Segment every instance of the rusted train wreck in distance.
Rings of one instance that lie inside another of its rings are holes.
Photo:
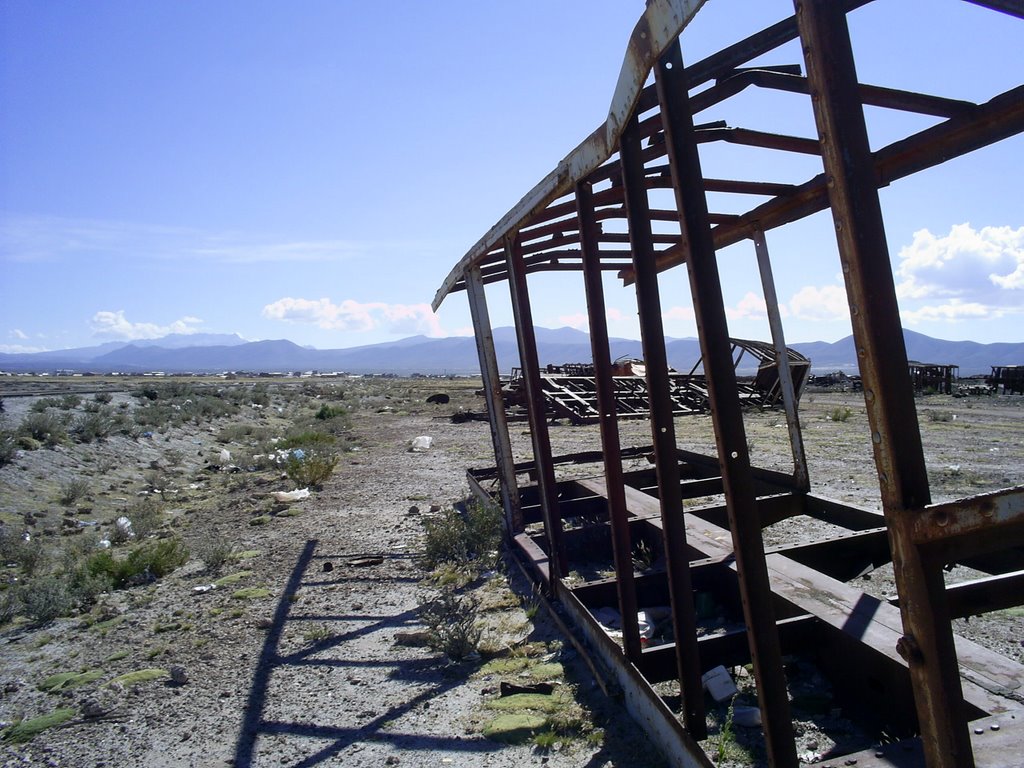
[[[1023,668],[1020,664],[953,635],[951,618],[1020,604],[1024,596],[1024,484],[942,504],[931,500],[878,189],[1024,131],[1024,86],[1017,85],[978,103],[858,81],[847,16],[884,4],[856,0],[796,0],[793,15],[761,30],[742,29],[742,9],[735,15],[735,42],[684,67],[687,24],[700,13],[702,2],[651,0],[632,33],[607,119],[543,179],[455,265],[435,296],[435,308],[452,292],[466,290],[474,322],[497,465],[468,473],[476,492],[501,503],[517,556],[571,619],[573,637],[609,675],[629,709],[676,766],[712,766],[700,742],[706,737],[704,673],[716,666],[752,663],[767,757],[772,766],[797,766],[784,658],[810,657],[840,696],[844,712],[858,713],[895,741],[827,764],[948,767],[1018,765],[1024,750]],[[751,243],[761,276],[775,353],[782,361],[786,348],[765,233],[830,209],[859,360],[883,514],[816,496],[807,468],[790,367],[778,366],[792,456],[791,473],[751,466],[724,307],[718,252],[735,243]],[[553,456],[527,277],[580,270],[588,307],[601,442],[593,452]],[[659,274],[683,266],[694,305],[714,426],[716,455],[701,455],[677,445],[661,312]],[[621,447],[602,276],[611,270],[635,291],[644,354],[651,446]],[[533,457],[516,463],[505,421],[484,285],[507,281],[516,326],[528,407]],[[710,178],[702,173],[700,145],[739,145],[783,157],[816,156],[821,168],[800,183]],[[745,89],[760,89],[813,112],[817,137],[785,135],[723,124],[716,115]],[[761,527],[800,516],[842,531],[810,544],[765,551]],[[929,126],[873,149],[868,140],[865,106],[930,117]],[[568,583],[582,530],[607,550],[615,578]],[[741,629],[698,638],[695,592],[709,593],[738,616]],[[850,583],[857,574],[890,560],[894,566],[900,607],[869,596]],[[637,612],[651,605],[669,606],[673,641],[653,646],[642,644]],[[1024,24],[1024,5],[1016,0],[975,0],[971,12],[995,14],[1004,24]],[[637,540],[657,546],[665,565],[655,574],[635,575],[631,554]],[[768,199],[741,213],[709,211],[708,192]],[[945,587],[943,566],[965,562],[989,576],[955,589]],[[597,606],[616,605],[623,625],[621,643],[610,638],[593,614]],[[777,49],[803,58],[777,67],[750,64]],[[651,469],[625,471],[623,460],[642,451],[653,456]],[[666,680],[678,680],[678,708],[655,691]],[[568,478],[562,467],[585,463],[594,470]],[[724,503],[700,508],[692,500],[716,494]],[[1020,66],[1019,49],[1007,52],[1007,66]],[[568,530],[566,519],[590,521]]]
[[[540,371],[540,389],[547,413],[553,418],[565,418],[574,424],[597,423],[600,419],[598,383],[594,364],[548,365]],[[749,356],[757,366],[752,376],[736,376],[737,388],[744,406],[761,409],[783,408],[784,404],[782,381],[773,345],[758,341],[730,338],[734,367],[737,371]],[[650,408],[645,363],[637,360],[617,360],[612,363],[611,374],[614,410],[619,419],[648,418]],[[708,386],[701,357],[687,374],[668,369],[669,397],[674,417],[708,412],[711,408]],[[516,368],[502,393],[507,419],[523,419],[519,409],[529,403],[526,384],[521,368]],[[790,376],[793,386],[794,400],[798,402],[810,370],[810,360],[794,350],[786,349]]]

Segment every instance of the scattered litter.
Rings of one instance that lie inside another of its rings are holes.
[[[200,585],[193,588],[193,592],[197,594],[204,594],[213,590],[216,589],[216,585],[211,583],[211,584]]]
[[[304,488],[291,491],[274,491],[271,494],[277,502],[288,503],[298,501],[306,498],[310,496],[309,488]]]
[[[221,449],[219,456],[219,460],[222,465],[228,465],[231,461],[231,455],[230,451],[226,449]]]
[[[353,567],[365,567],[382,564],[384,560],[384,558],[380,556],[374,556],[372,557],[368,557],[356,559],[349,562],[349,565]]]
[[[294,458],[300,461],[304,460],[306,455],[304,450],[300,448],[292,449],[291,454]]]
[[[702,677],[703,686],[717,703],[721,703],[730,699],[739,692],[729,673],[724,666],[719,665],[705,673]]]
[[[429,450],[432,444],[432,437],[428,436],[418,436],[411,440],[409,450],[412,452],[421,452]]]
[[[115,526],[119,536],[124,539],[131,539],[135,537],[135,533],[132,526],[131,520],[125,516],[121,516],[116,519]]]

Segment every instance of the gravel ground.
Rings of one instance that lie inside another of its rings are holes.
[[[224,423],[161,430],[148,437],[112,437],[100,442],[24,452],[0,471],[0,516],[8,527],[25,525],[55,541],[74,537],[63,530],[110,530],[110,522],[161,481],[158,498],[165,529],[179,534],[195,553],[211,540],[230,540],[245,556],[212,575],[197,557],[160,581],[105,595],[91,617],[63,618],[40,628],[17,622],[0,628],[0,721],[8,723],[68,707],[72,719],[24,744],[0,743],[0,764],[70,766],[262,766],[276,765],[655,766],[662,760],[622,709],[604,697],[540,612],[530,623],[522,606],[530,604],[528,589],[510,592],[505,568],[481,578],[476,589],[484,603],[485,645],[498,660],[528,656],[550,665],[552,682],[580,712],[587,728],[542,750],[533,744],[505,745],[481,735],[502,682],[537,682],[517,665],[495,665],[490,656],[456,665],[434,650],[400,641],[400,634],[422,630],[418,608],[435,592],[419,563],[424,517],[466,495],[465,468],[493,463],[486,421],[450,422],[453,411],[483,409],[470,383],[358,380],[342,384],[353,416],[347,451],[324,488],[292,506],[273,504],[268,494],[289,488],[278,472],[218,472],[219,451],[245,452],[245,446],[215,440]],[[974,399],[928,398],[919,405],[936,501],[1019,483],[1024,457],[1021,398]],[[813,486],[819,494],[877,509],[877,488],[859,395],[813,393],[805,396],[801,415]],[[784,468],[789,460],[784,422],[778,413],[748,415],[748,442],[757,465]],[[1022,618],[1005,613],[958,623],[958,631],[1021,662]],[[694,417],[678,421],[678,443],[688,450],[712,451],[710,418]],[[555,453],[597,447],[596,427],[552,427]],[[96,680],[49,694],[37,687],[49,674],[97,670]],[[56,502],[62,483],[88,476],[91,492],[71,510]],[[33,401],[2,390],[8,425],[16,425]],[[890,576],[881,568],[859,587],[883,596],[894,592]],[[650,443],[646,422],[623,422],[623,444]],[[155,679],[135,684],[111,682],[122,674],[147,669],[163,670]],[[515,458],[530,456],[525,425],[512,425]],[[245,416],[269,429],[286,417],[270,409]],[[429,451],[409,452],[409,441],[420,434],[433,438]],[[451,392],[452,403],[433,407],[424,398],[435,391]],[[805,530],[777,531],[780,542],[813,534]],[[203,590],[223,575],[237,575],[236,582]],[[803,740],[802,753],[819,738],[812,730]],[[119,394],[112,405],[135,399]]]

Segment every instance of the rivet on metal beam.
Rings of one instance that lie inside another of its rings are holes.
[[[901,657],[909,663],[916,661],[921,661],[923,657],[921,650],[915,638],[909,634],[905,634],[899,638],[896,644],[896,651]]]

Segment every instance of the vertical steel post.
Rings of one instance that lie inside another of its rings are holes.
[[[883,221],[845,12],[830,0],[794,0],[846,286],[884,512],[887,521],[904,630],[898,649],[909,663],[925,757],[930,768],[962,768],[974,764],[940,563],[932,562],[911,543],[908,528],[931,498]]]
[[[576,189],[577,210],[580,227],[580,240],[599,415],[599,422],[616,576],[616,584],[626,657],[633,663],[639,662],[642,650],[639,632],[631,540],[625,496],[620,444],[602,275],[600,264],[600,250],[598,224],[595,218],[591,184],[582,182]]]
[[[529,421],[542,511],[549,550],[550,578],[553,583],[562,578],[567,570],[567,562],[563,544],[562,525],[557,493],[545,404],[541,386],[538,354],[524,262],[517,238],[507,238],[505,242],[506,261],[509,275],[509,283],[523,378],[526,388]]]
[[[635,286],[646,373],[652,434],[675,640],[675,649],[681,688],[686,727],[696,739],[707,737],[700,663],[696,632],[696,618],[687,548],[678,451],[674,426],[674,408],[671,396],[657,269],[638,123],[635,114],[622,132],[620,151],[625,203],[635,276]]]
[[[509,535],[513,535],[523,530],[522,515],[515,470],[492,332],[480,267],[474,265],[467,270],[464,276],[476,342],[495,458],[499,477],[502,502]]]
[[[799,487],[805,492],[810,490],[809,476],[797,409],[797,401],[788,352],[786,345],[774,279],[764,233],[757,228],[753,237],[774,348],[780,386],[787,423],[794,465],[794,479]]]
[[[708,387],[718,454],[739,579],[741,595],[770,764],[776,768],[798,766],[784,673],[753,481],[719,275],[689,102],[687,81],[678,40],[663,55],[655,67],[655,79],[683,239],[689,244],[688,271]]]

